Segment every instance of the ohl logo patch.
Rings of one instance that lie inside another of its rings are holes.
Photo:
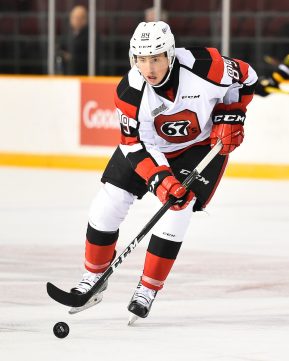
[[[175,114],[167,115],[161,114],[156,117],[154,121],[156,130],[158,135],[167,141],[173,143],[180,143],[187,142],[196,138],[201,132],[199,122],[196,113],[192,111],[188,110],[184,110]]]

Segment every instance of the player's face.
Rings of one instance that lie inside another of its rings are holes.
[[[151,85],[156,85],[160,83],[163,79],[167,72],[169,67],[168,59],[164,53],[156,55],[152,56],[137,56],[137,66],[143,76],[147,82]]]

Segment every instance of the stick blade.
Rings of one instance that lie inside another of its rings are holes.
[[[79,295],[68,292],[65,291],[57,287],[48,281],[46,287],[48,295],[53,299],[53,300],[66,306],[73,307],[80,307],[84,305],[87,301],[85,295]]]

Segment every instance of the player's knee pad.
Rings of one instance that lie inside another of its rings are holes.
[[[161,238],[176,242],[182,242],[188,227],[192,213],[192,209],[194,202],[193,200],[189,206],[184,209],[177,211],[171,210],[169,209],[159,221],[155,226],[153,230],[153,234]]]
[[[119,227],[119,226],[126,216],[128,212],[130,206],[133,202],[135,198],[132,194],[109,183],[105,183],[92,202],[89,213],[89,222],[92,227],[97,230],[107,232],[116,231]]]

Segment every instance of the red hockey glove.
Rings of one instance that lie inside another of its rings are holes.
[[[192,191],[187,191],[185,187],[183,187],[181,183],[173,176],[167,176],[161,183],[157,188],[156,190],[156,194],[160,200],[163,204],[166,203],[170,196],[177,198],[176,202],[170,209],[178,211],[179,210],[186,208],[190,202],[191,202],[195,195]]]
[[[218,139],[221,139],[223,146],[220,152],[219,153],[223,155],[227,155],[231,152],[242,143],[244,137],[244,133],[243,126],[240,124],[220,124],[216,125],[213,125],[210,137],[211,139],[211,145],[212,147],[217,143]]]
[[[172,174],[169,170],[161,170],[150,177],[148,181],[148,186],[150,191],[157,195],[160,200],[163,204],[167,202],[170,196],[177,198],[176,202],[170,209],[178,211],[187,207],[194,197],[194,192],[186,190],[182,185]],[[163,166],[158,168],[163,169]]]
[[[245,113],[238,103],[238,108],[234,104],[230,105],[219,104],[215,109],[212,116],[213,125],[212,130],[210,135],[212,148],[217,142],[219,138],[221,139],[223,146],[219,154],[226,155],[231,152],[242,143],[244,136],[244,131],[243,126],[245,118]]]

